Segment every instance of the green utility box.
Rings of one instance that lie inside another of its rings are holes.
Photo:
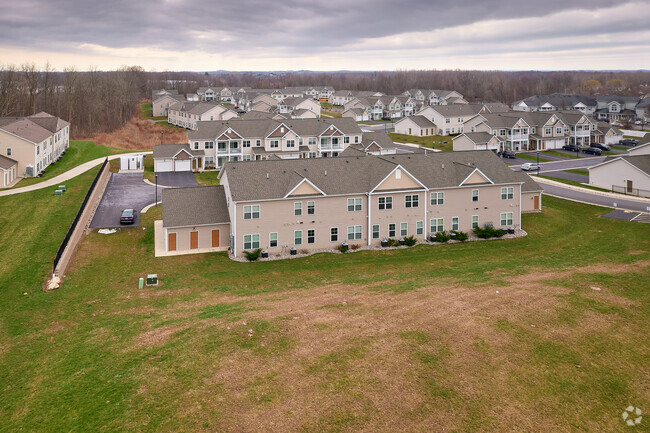
[[[138,285],[139,289],[143,289],[144,285],[144,278],[140,277],[139,279],[139,283]]]
[[[64,185],[60,185],[59,184],[58,189],[64,192],[66,192],[66,186]]]
[[[158,284],[158,279],[157,274],[148,274],[146,280],[147,287],[148,286],[157,286]]]
[[[54,194],[55,196],[60,195],[64,194],[62,193],[64,192],[58,189],[56,190],[55,190]]]

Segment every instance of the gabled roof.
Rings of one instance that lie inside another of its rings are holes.
[[[388,135],[384,132],[378,131],[373,132],[367,132],[363,134],[362,145],[363,148],[366,149],[374,143],[375,143],[383,150],[394,150],[396,147],[394,143]]]
[[[6,156],[2,155],[0,155],[0,169],[8,169],[17,164],[17,161],[14,160]]]
[[[424,110],[433,110],[438,113],[444,117],[449,117],[470,116],[475,115],[479,113],[484,106],[481,104],[452,104],[450,105],[439,105],[427,106],[423,108],[420,112]]]
[[[197,187],[175,188],[167,188],[162,190],[163,214],[163,227],[175,227],[192,226],[225,223],[230,223],[230,219],[224,190],[224,186],[199,186]]]
[[[471,140],[474,144],[486,144],[495,137],[499,142],[504,141],[496,136],[492,134],[485,132],[465,132],[462,134],[452,138],[452,141],[464,136]]]
[[[197,151],[190,148],[189,144],[161,144],[159,145],[154,145],[153,150],[153,159],[166,158],[173,158],[179,153],[183,151],[187,153],[191,156],[199,156],[204,155],[204,150]]]
[[[53,135],[53,133],[70,124],[56,117],[49,117],[39,116],[31,117],[18,117],[0,118],[0,129],[35,144],[42,142]]]
[[[516,105],[522,102],[529,107],[540,107],[545,104],[549,104],[555,107],[564,108],[572,107],[579,102],[581,102],[587,106],[595,107],[597,104],[597,100],[590,96],[586,95],[559,93],[556,93],[548,95],[535,95],[516,102],[512,105]]]
[[[436,126],[436,125],[424,116],[420,115],[416,115],[412,116],[406,117],[402,119],[395,123],[399,123],[404,121],[408,119],[414,123],[419,127],[424,128],[431,128]]]
[[[603,162],[597,165],[593,166],[589,168],[590,171],[594,169],[611,163],[616,161],[621,160],[627,163],[646,174],[646,176],[650,177],[650,155],[627,155],[625,156],[617,156],[609,157]]]
[[[360,152],[346,152],[347,156],[341,156],[334,158],[309,158],[303,159],[236,162],[229,162],[225,164],[221,174],[227,176],[233,201],[250,201],[274,199],[281,199],[301,182],[303,178],[307,178],[327,195],[362,194],[368,193],[399,165],[420,182],[430,188],[446,188],[457,187],[478,168],[482,174],[496,184],[523,184],[522,176],[509,169],[493,152],[481,151],[465,151],[463,152],[432,152],[407,154],[358,156]]]

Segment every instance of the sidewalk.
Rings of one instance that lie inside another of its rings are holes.
[[[532,175],[534,176],[529,176],[536,182],[541,183],[545,183],[572,190],[596,195],[600,195],[606,197],[618,199],[622,199],[646,203],[650,204],[650,199],[646,198],[622,194],[595,190],[590,189],[567,184],[565,183],[539,177]]]
[[[48,180],[24,187],[0,191],[0,197],[12,195],[27,192],[41,189],[61,184],[67,180],[74,178],[96,166],[102,164],[106,157],[102,157],[84,163]],[[130,155],[130,153],[126,153],[107,156],[109,160],[113,160],[122,157],[120,156]],[[152,154],[152,151],[144,151],[138,153],[147,154]]]

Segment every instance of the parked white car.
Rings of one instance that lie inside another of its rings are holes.
[[[521,165],[521,170],[526,171],[535,171],[539,169],[539,167],[537,164],[533,163],[525,163]]]

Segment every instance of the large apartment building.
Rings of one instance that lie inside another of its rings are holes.
[[[438,232],[453,230],[470,231],[475,227],[491,224],[495,227],[521,229],[521,212],[540,210],[541,190],[525,173],[511,171],[493,152],[482,151],[467,152],[421,153],[382,156],[366,155],[316,159],[255,161],[226,163],[220,174],[220,187],[190,188],[187,195],[180,189],[163,191],[163,223],[158,229],[166,252],[187,253],[229,248],[234,256],[241,256],[243,251],[263,248],[271,254],[286,252],[291,248],[299,250],[330,250],[343,243],[378,246],[382,239],[414,236],[421,241]]]
[[[168,109],[168,123],[172,125],[193,130],[197,129],[198,122],[204,121],[227,120],[238,117],[237,113],[231,109],[221,104],[205,102],[187,102],[183,101],[170,105]]]
[[[410,89],[402,93],[404,94],[402,95],[411,97],[416,101],[418,106],[429,105],[467,104],[468,102],[464,99],[463,95],[456,91],[450,90],[436,90],[414,89]]]
[[[260,160],[279,157],[288,159],[326,157],[337,156],[352,144],[361,145],[363,133],[354,120],[349,118],[276,120],[267,118],[250,120],[234,119],[227,121],[213,121],[199,122],[197,130],[188,131],[188,142],[192,150],[200,150],[205,152],[205,164],[214,165],[218,168],[230,161],[239,161]]]
[[[0,118],[0,154],[16,162],[15,172],[17,177],[30,177],[35,176],[44,171],[46,167],[59,159],[69,147],[70,124],[62,119],[44,112],[42,112],[26,117],[10,117]]]

